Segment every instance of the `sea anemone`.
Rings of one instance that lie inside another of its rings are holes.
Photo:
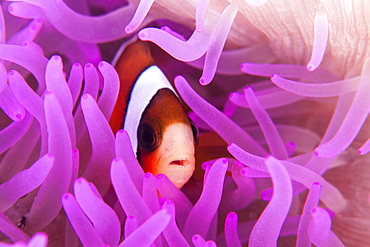
[[[367,121],[370,89],[369,18],[365,11],[370,9],[369,1],[267,1],[241,0],[155,1],[24,0],[1,2],[0,21],[0,217],[1,246],[155,246],[305,246],[370,246],[369,165],[370,135]],[[128,134],[123,129],[114,134],[108,124],[119,93],[119,77],[113,66],[116,54],[139,39],[148,43],[155,61],[174,85],[185,105],[189,116],[199,129],[200,137],[196,153],[198,166],[192,179],[180,190],[163,174],[144,173],[137,159]]]

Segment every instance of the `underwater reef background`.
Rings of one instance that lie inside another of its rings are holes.
[[[1,1],[0,28],[0,246],[277,246],[370,246],[370,129],[368,119],[370,100],[370,30],[369,1],[291,1],[214,0],[182,1],[167,0],[147,1],[104,0],[23,0],[19,1]],[[146,42],[155,62],[173,84],[184,104],[189,116],[199,129],[199,142],[196,148],[197,169],[189,182],[180,190],[163,174],[145,173],[135,157],[137,147],[133,147],[126,131],[112,132],[109,123],[120,89],[119,76],[114,66],[123,49],[134,42]]]

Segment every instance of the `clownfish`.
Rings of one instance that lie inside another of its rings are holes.
[[[117,70],[120,80],[120,92],[109,123],[114,134],[120,129],[127,131],[137,158],[145,173],[149,172],[155,175],[163,173],[180,189],[191,177],[195,169],[195,149],[198,133],[194,123],[189,119],[179,98],[173,87],[161,70],[156,66],[151,54],[151,52],[147,44],[141,41],[136,41],[126,47],[113,64]]]

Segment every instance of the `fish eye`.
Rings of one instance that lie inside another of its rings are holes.
[[[195,124],[191,118],[189,118],[189,122],[191,127],[194,139],[194,141],[197,145],[198,144],[199,138],[199,132],[198,128]]]
[[[144,151],[149,152],[153,152],[158,146],[158,137],[156,133],[152,127],[147,123],[143,123],[141,124],[140,124],[138,132],[138,138],[139,144]]]

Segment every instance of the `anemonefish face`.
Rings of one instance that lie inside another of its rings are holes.
[[[133,147],[137,147],[137,157],[145,172],[149,172],[155,175],[162,173],[166,175],[179,189],[189,180],[193,173],[195,168],[195,148],[194,146],[196,133],[192,127],[188,117],[173,89],[163,73],[155,66],[151,66],[142,73],[137,80],[132,90],[124,124],[124,128],[130,135]]]
[[[190,124],[189,119],[171,85],[165,76],[157,66],[151,66],[144,71],[138,78],[132,90],[124,124],[124,128],[130,135],[133,147],[137,147],[137,157],[144,171],[152,173],[156,175],[161,173],[166,175],[179,189],[187,182],[194,172],[195,166],[195,150],[194,146],[196,133]]]
[[[164,174],[180,189],[191,177],[195,169],[195,144],[197,141],[197,129],[189,119],[173,88],[163,73],[152,61],[149,50],[145,44],[141,42],[136,42],[126,48],[115,66],[119,74],[121,82],[120,94],[111,118],[110,124],[114,133],[122,128],[126,130],[130,137],[134,151],[136,152],[138,160],[145,172],[149,172],[155,175],[160,174]]]
[[[142,116],[137,133],[138,145],[138,149],[137,156],[145,171],[155,174],[165,174],[179,189],[189,180],[193,173],[195,168],[195,145],[196,132],[194,127],[192,127],[184,110],[178,99],[170,89],[166,88],[159,90],[152,99]]]

